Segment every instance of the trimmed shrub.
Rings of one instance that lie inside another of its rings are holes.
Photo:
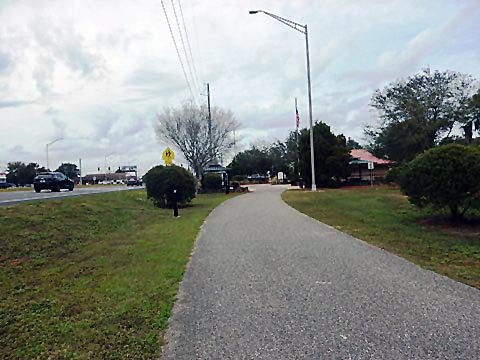
[[[222,176],[216,173],[208,173],[206,174],[205,174],[202,180],[202,185],[205,190],[218,190],[222,189]]]
[[[403,168],[404,167],[398,166],[391,168],[386,174],[384,179],[386,183],[399,183],[402,174]]]
[[[478,148],[461,145],[451,144],[430,149],[407,164],[400,178],[400,185],[402,190],[408,197],[410,202],[420,207],[429,206],[436,208],[446,208],[450,211],[452,219],[459,219],[470,209],[480,207],[480,152]]]
[[[234,175],[231,180],[233,181],[240,182],[246,180],[246,176],[244,175]]]
[[[157,207],[165,208],[166,207],[171,207],[174,199],[174,190],[176,190],[177,201],[180,206],[184,206],[192,200],[195,196],[196,189],[195,187],[196,181],[194,176],[184,168],[173,165],[167,166],[158,165],[147,172],[143,178],[145,182],[147,193],[147,197],[151,199]]]

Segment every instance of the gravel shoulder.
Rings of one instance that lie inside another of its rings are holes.
[[[229,200],[213,211],[207,219],[199,236],[173,311],[163,350],[164,359],[468,359],[480,359],[480,291],[421,268],[405,260],[363,242],[299,213],[281,200],[280,195],[285,186],[256,186],[252,193]]]

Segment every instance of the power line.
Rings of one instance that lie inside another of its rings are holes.
[[[166,19],[171,35],[177,54],[180,63],[183,71],[184,76],[192,97],[192,100],[196,101],[196,97],[195,97],[189,80],[187,76],[183,62],[174,36],[166,10],[163,0],[161,0],[162,7],[165,15]]]
[[[186,61],[190,75],[193,84],[195,88],[196,93],[200,92],[199,91],[198,84],[195,80],[195,78],[193,74],[191,62],[189,58],[187,50],[182,32],[177,14],[176,7],[175,8],[174,0],[171,0],[171,2],[176,22],[178,31]]]
[[[198,74],[196,69],[195,62],[193,58],[193,56],[189,39],[188,33],[187,31],[183,13],[182,5],[181,4],[181,0],[178,0],[179,7],[182,21],[185,34],[187,42],[187,46],[189,51],[190,57],[192,61],[193,70],[197,84],[198,85],[200,84],[199,77],[198,79]]]
[[[204,67],[203,66],[204,62],[202,57],[202,53],[200,49],[199,42],[195,12],[195,8],[193,5],[190,9],[190,10],[192,14],[192,22],[194,38],[195,51],[197,56],[197,60],[199,61],[200,65],[200,75],[202,79],[205,79]]]

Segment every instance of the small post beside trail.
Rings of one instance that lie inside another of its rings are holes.
[[[173,213],[174,217],[178,218],[179,217],[178,210],[178,196],[177,191],[175,188],[173,191],[172,201],[173,203]]]

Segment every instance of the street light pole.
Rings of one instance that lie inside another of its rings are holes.
[[[307,68],[308,90],[309,110],[310,132],[310,140],[311,160],[312,186],[311,190],[316,191],[315,169],[314,160],[314,152],[313,129],[313,118],[312,107],[311,88],[310,65],[309,55],[308,36],[308,32],[307,25],[305,25],[306,50],[307,64]]]
[[[309,51],[308,40],[308,30],[307,25],[302,25],[293,21],[287,19],[262,10],[254,10],[249,12],[249,14],[253,14],[262,13],[269,16],[282,23],[305,35],[306,46],[307,68],[308,95],[309,105],[310,134],[310,141],[311,163],[311,170],[312,184],[311,191],[316,191],[317,190],[315,178],[314,152],[313,129],[313,114],[312,107],[311,90],[310,67]]]
[[[57,138],[51,142],[46,144],[46,156],[47,170],[50,171],[49,164],[49,146],[54,144],[54,143],[58,141],[63,140],[62,138]]]

